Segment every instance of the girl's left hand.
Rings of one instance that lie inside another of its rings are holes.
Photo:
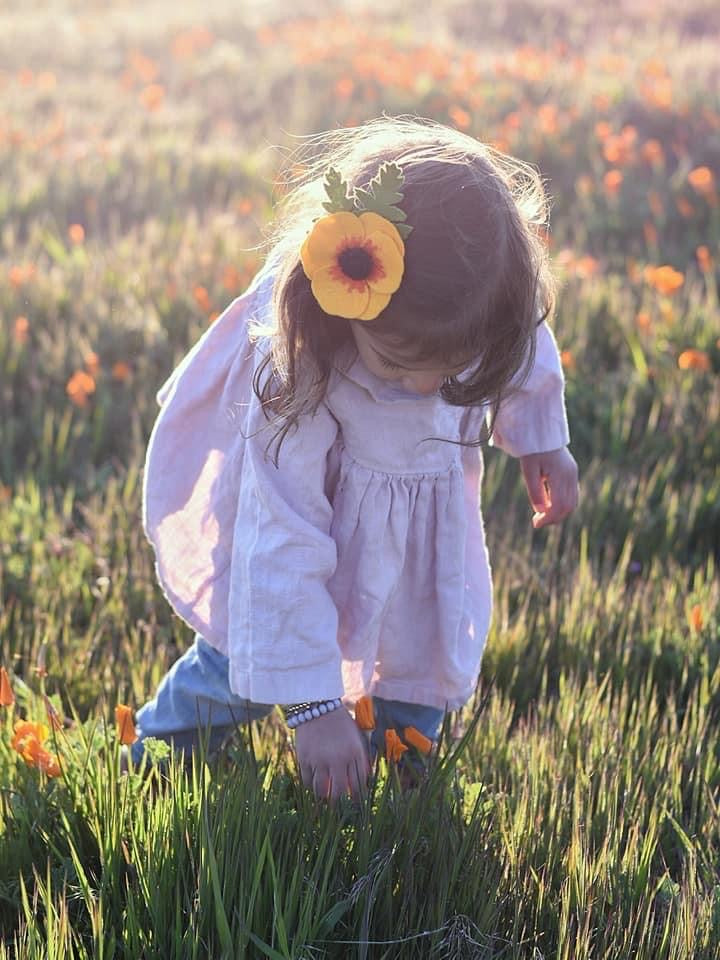
[[[530,501],[535,511],[532,522],[535,529],[560,522],[576,508],[579,496],[578,479],[578,467],[567,447],[551,451],[527,455],[519,458]]]

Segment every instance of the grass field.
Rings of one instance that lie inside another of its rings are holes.
[[[16,702],[0,708],[0,960],[80,958],[462,958],[704,960],[720,957],[720,429],[718,266],[720,252],[720,13],[716,3],[506,1],[346,4],[234,4],[225,0],[9,3],[0,12],[0,651]],[[368,804],[317,810],[297,784],[287,736],[277,718],[239,737],[221,758],[167,774],[119,778],[115,705],[140,706],[191,636],[162,598],[140,522],[142,463],[160,386],[176,362],[253,275],[297,137],[383,113],[417,113],[458,127],[538,166],[553,202],[549,244],[561,285],[554,327],[563,350],[573,451],[581,469],[582,505],[565,526],[534,533],[517,464],[490,449],[483,500],[496,587],[496,611],[476,702],[450,724],[428,781],[403,794],[392,766],[382,763]],[[48,724],[47,753],[21,754],[12,744],[17,721]]]

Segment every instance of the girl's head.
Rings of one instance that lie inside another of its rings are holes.
[[[520,383],[533,362],[534,328],[553,306],[552,283],[539,230],[547,219],[542,183],[533,169],[463,134],[436,123],[403,117],[383,118],[356,128],[336,130],[311,139],[301,156],[303,177],[285,199],[275,229],[278,270],[274,296],[273,375],[259,395],[291,425],[301,413],[314,409],[322,398],[337,350],[353,340],[362,360],[378,376],[399,381],[420,393],[439,391],[446,401],[462,406],[489,403],[496,407],[513,382]],[[326,314],[315,299],[299,258],[300,248],[314,221],[325,214],[324,174],[333,165],[353,187],[368,184],[384,161],[395,161],[404,173],[402,208],[412,229],[405,243],[404,272],[400,286],[378,318],[368,321],[348,320]]]

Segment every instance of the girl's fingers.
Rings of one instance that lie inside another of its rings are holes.
[[[348,770],[348,781],[351,795],[355,800],[364,795],[367,788],[367,781],[370,771],[368,761],[366,755],[360,760],[356,760],[349,765]]]
[[[556,487],[551,485],[550,494],[550,504],[534,524],[536,528],[559,522],[567,517],[578,505],[578,487],[576,479],[566,479]]]
[[[550,502],[546,485],[546,478],[541,472],[537,464],[526,461],[522,461],[521,465],[526,486],[531,503],[537,513],[544,513]]]

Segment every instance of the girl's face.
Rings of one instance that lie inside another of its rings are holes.
[[[451,368],[438,366],[432,362],[420,363],[414,360],[397,348],[390,347],[369,332],[362,322],[351,321],[350,325],[361,360],[371,373],[382,380],[398,383],[404,390],[424,395],[428,395],[436,393],[448,377],[459,374],[468,366],[464,363]]]

